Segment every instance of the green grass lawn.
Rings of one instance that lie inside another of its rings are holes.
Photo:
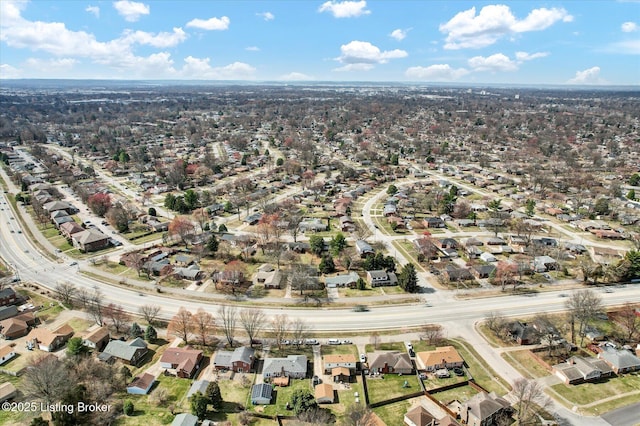
[[[520,351],[514,351],[502,353],[501,356],[515,368],[525,376],[528,378],[538,378],[547,376],[551,374],[550,372],[540,365],[537,361],[533,359],[531,352],[528,350],[524,350]]]
[[[384,374],[384,378],[377,378],[367,379],[367,385],[370,403],[383,401],[392,398],[421,391],[417,376],[412,375]],[[403,387],[405,381],[408,382],[408,387]]]
[[[79,318],[74,317],[67,321],[67,324],[72,327],[75,333],[81,333],[88,329],[93,323],[93,322],[85,319]]]
[[[269,357],[273,358],[286,357],[289,355],[306,355],[308,360],[313,361],[313,352],[311,347],[302,345],[296,348],[296,345],[288,345],[281,348],[282,349],[278,349],[277,346],[272,346],[269,353]]]
[[[275,386],[274,389],[276,393],[276,398],[275,403],[265,406],[263,412],[268,415],[283,414],[291,415],[294,412],[286,410],[286,406],[287,402],[290,402],[294,391],[298,389],[302,389],[309,390],[313,395],[313,390],[311,387],[311,381],[308,379],[290,379],[290,385],[286,387]]]
[[[367,344],[365,347],[366,352],[368,353],[376,351],[399,351],[403,352],[407,350],[406,349],[403,342],[382,342],[378,344],[377,348],[372,344]]]
[[[344,345],[321,345],[321,353],[324,357],[324,355],[342,354],[352,354],[358,357],[358,351],[356,345],[350,344]]]
[[[426,389],[429,390],[441,388],[450,385],[467,381],[468,379],[467,375],[461,376],[457,376],[451,372],[451,376],[448,378],[429,378],[423,381]]]
[[[117,425],[138,426],[148,426],[170,424],[175,416],[171,415],[169,407],[176,407],[176,412],[180,412],[180,407],[191,384],[190,380],[161,375],[158,378],[158,383],[152,390],[149,395],[133,395],[121,394],[122,401],[129,400],[133,402],[135,409],[134,415],[130,417],[123,416],[119,417],[116,423]],[[167,393],[167,401],[162,404],[158,404],[154,399],[154,393],[158,393],[159,389],[164,389]]]
[[[581,405],[589,404],[612,396],[640,390],[640,375],[625,375],[614,377],[597,382],[574,385],[559,384],[552,386],[553,390],[574,404]],[[635,395],[636,400],[640,400],[640,396]]]
[[[436,349],[436,345],[429,345],[427,341],[423,341],[421,340],[419,341],[413,341],[411,342],[416,353],[419,352],[435,350]]]
[[[465,401],[469,399],[479,392],[475,390],[475,389],[468,385],[453,389],[445,391],[430,394],[443,404],[446,404],[454,400]]]
[[[16,353],[16,355],[10,360],[2,365],[1,369],[8,371],[17,373],[27,366],[33,357],[29,356],[33,353],[26,354],[22,354]],[[0,382],[4,382],[6,377],[14,377],[0,373]],[[15,380],[16,384],[19,380],[16,376]]]
[[[502,395],[506,393],[510,390],[510,386],[503,379],[499,378],[495,371],[480,357],[474,349],[458,340],[450,340],[449,343],[456,348],[456,349],[463,358],[466,364],[469,368],[471,374],[476,382],[481,386],[490,392],[493,391],[498,395]]]
[[[382,406],[374,409],[374,413],[378,415],[383,422],[387,425],[397,425],[402,424],[402,420],[404,416],[412,404],[407,400],[391,404]]]
[[[347,408],[355,404],[355,394],[357,391],[360,404],[364,404],[364,398],[363,387],[359,376],[356,383],[350,383],[350,389],[338,389],[338,399],[337,404],[331,405],[331,409],[336,415],[339,418],[344,414]]]

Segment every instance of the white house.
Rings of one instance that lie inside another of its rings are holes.
[[[16,354],[14,349],[10,346],[8,345],[1,348],[0,349],[0,365],[1,365],[13,358]]]

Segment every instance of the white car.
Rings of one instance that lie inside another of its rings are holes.
[[[360,361],[361,363],[365,363],[367,359],[366,355],[364,354],[360,354]]]

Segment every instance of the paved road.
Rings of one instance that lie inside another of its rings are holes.
[[[601,416],[606,421],[612,426],[636,426],[640,425],[640,403],[635,404],[615,410]]]

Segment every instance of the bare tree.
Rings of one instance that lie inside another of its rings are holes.
[[[291,321],[291,336],[297,348],[304,340],[309,335],[310,327],[303,319],[297,318]]]
[[[61,281],[56,284],[55,289],[56,292],[59,296],[63,304],[68,306],[73,307],[73,300],[77,292],[77,288],[71,283],[67,281]]]
[[[594,292],[588,289],[574,292],[566,302],[565,306],[569,312],[569,317],[571,328],[572,342],[575,343],[575,323],[578,322],[578,333],[581,338],[580,345],[582,346],[584,340],[585,328],[588,324],[596,315],[602,311],[602,299]]]
[[[116,334],[120,334],[122,329],[126,328],[127,324],[130,319],[129,314],[125,312],[121,305],[117,305],[113,303],[111,303],[104,308],[104,317],[110,320],[115,330]]]
[[[380,337],[379,333],[374,331],[370,336],[370,342],[374,347],[375,350],[377,350],[379,346],[380,342]]]
[[[229,345],[233,346],[235,332],[235,328],[237,319],[237,312],[236,308],[232,306],[223,305],[219,308],[218,312],[222,327],[222,330]]]
[[[370,237],[372,233],[369,227],[362,221],[356,221],[354,224],[354,230],[352,233],[356,240],[365,240]]]
[[[440,341],[444,338],[443,328],[441,325],[433,324],[426,324],[423,329],[422,335],[421,337],[425,339],[429,345],[438,345]]]
[[[373,412],[366,405],[353,403],[347,407],[342,421],[341,426],[368,426],[376,423]]]
[[[25,380],[23,380],[23,389],[26,394],[42,401],[46,404],[50,404],[60,399],[74,384],[73,380],[70,380],[68,372],[61,361],[56,357],[46,356],[42,355],[35,358],[25,370]]]
[[[143,316],[145,320],[149,325],[153,325],[158,317],[161,309],[161,307],[157,305],[146,304],[139,307],[139,313]]]
[[[513,385],[513,394],[516,399],[515,407],[517,411],[517,423],[520,425],[529,424],[536,416],[536,412],[538,408],[543,409],[549,405],[550,401],[544,392],[543,386],[536,381],[521,378],[516,380]]]
[[[254,341],[264,326],[265,320],[265,315],[261,310],[253,308],[247,308],[240,311],[240,321],[244,329],[248,336],[250,341],[250,345],[253,346]]]
[[[271,331],[274,339],[279,349],[281,349],[286,336],[289,330],[289,317],[285,314],[278,314],[271,319],[270,325]]]
[[[177,314],[173,316],[168,325],[168,333],[178,337],[182,339],[187,344],[192,328],[192,313],[187,310],[182,306],[177,313]]]
[[[103,319],[104,317],[103,294],[99,289],[95,289],[93,293],[89,298],[88,309],[89,313],[94,320],[98,325],[102,326],[104,321]]]
[[[193,330],[200,338],[202,346],[206,346],[207,342],[207,338],[212,335],[215,329],[215,320],[212,314],[208,313],[201,308],[199,308],[197,312],[192,316]]]
[[[140,278],[140,274],[144,267],[146,257],[139,251],[138,251],[131,253],[129,256],[131,266],[132,266],[137,273]],[[147,270],[147,274],[148,276],[148,272]]]
[[[79,288],[76,293],[76,298],[80,304],[82,309],[87,310],[89,306],[90,299],[91,297],[87,290],[83,288]]]
[[[623,336],[625,342],[629,342],[633,340],[633,337],[637,335],[640,331],[640,317],[637,316],[636,311],[636,307],[632,304],[627,302],[617,313],[617,321],[624,330],[626,332]]]
[[[502,316],[499,312],[493,311],[485,317],[485,322],[490,331],[494,332],[498,337],[502,337],[502,333],[507,323],[506,318]]]

